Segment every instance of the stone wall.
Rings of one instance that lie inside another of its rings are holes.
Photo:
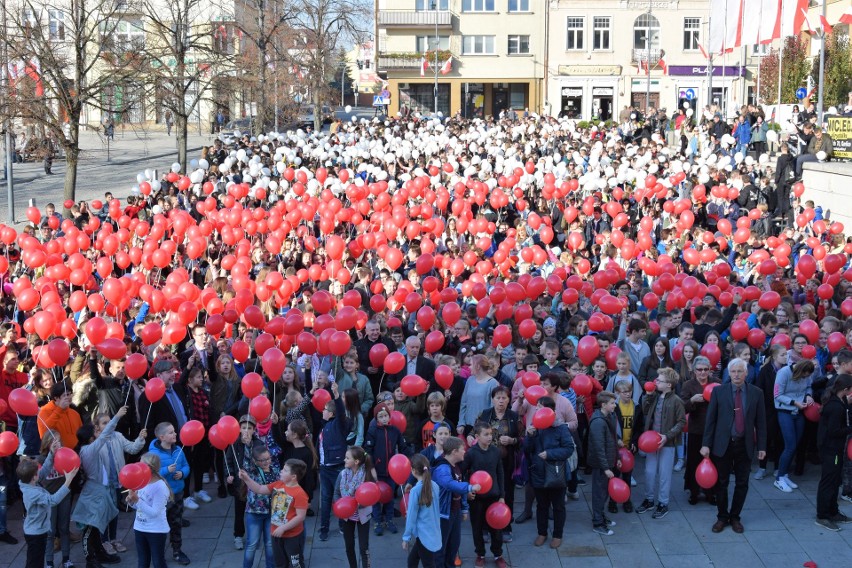
[[[830,211],[830,219],[844,223],[847,235],[852,233],[852,163],[835,162],[817,163],[805,163],[803,170],[803,182],[805,186],[805,190],[802,200],[813,200],[815,204],[821,206],[824,212]]]

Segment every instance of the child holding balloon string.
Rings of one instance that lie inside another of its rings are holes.
[[[71,508],[73,498],[70,493],[56,503],[51,507],[50,524],[47,536],[48,547],[45,552],[48,558],[45,565],[49,567],[53,566],[53,545],[55,534],[59,537],[61,545],[63,567],[70,562],[70,550],[71,546],[70,531]],[[42,466],[39,472],[39,484],[52,495],[56,495],[64,485],[64,475],[59,473],[52,467],[54,456],[62,445],[58,432],[54,430],[48,430],[41,443],[41,452],[36,461]]]
[[[391,533],[396,534],[397,528],[393,521],[394,515],[394,502],[393,495],[396,490],[396,485],[388,471],[388,464],[392,456],[397,454],[410,455],[411,449],[404,436],[391,422],[391,416],[384,403],[379,403],[373,411],[375,419],[371,422],[366,438],[366,449],[373,461],[378,479],[388,484],[391,490],[390,500],[386,503],[378,503],[373,506],[373,515],[375,519],[375,530],[376,536],[381,536],[385,528]]]
[[[263,443],[255,436],[256,426],[256,419],[250,415],[246,414],[241,417],[239,422],[240,430],[240,436],[232,446],[232,451],[225,454],[225,480],[234,499],[234,525],[233,532],[235,549],[240,550],[244,549],[246,496],[246,488],[237,475],[240,469],[249,470],[252,466],[252,448]]]
[[[306,464],[306,472],[299,480],[299,484],[308,496],[309,504],[306,516],[315,516],[310,506],[316,484],[318,457],[305,421],[300,419],[290,422],[285,433],[285,438],[289,443],[284,449],[283,458],[285,462],[291,459],[298,459]]]
[[[151,564],[156,568],[166,568],[165,551],[165,546],[170,530],[167,514],[168,504],[173,501],[174,497],[168,484],[160,474],[161,463],[156,453],[145,453],[140,460],[150,469],[150,479],[146,485],[139,490],[129,490],[126,500],[136,511],[134,523],[134,529],[138,563],[139,568],[146,568]]]
[[[430,461],[422,455],[416,455],[411,458],[411,476],[416,479],[416,484],[411,490],[407,499],[407,515],[402,547],[404,551],[410,548],[407,564],[408,568],[416,568],[421,561],[424,568],[434,566],[433,554],[441,549],[442,545],[440,520],[439,487],[431,478]]]
[[[344,460],[344,468],[338,475],[334,488],[333,501],[337,502],[341,497],[356,497],[357,490],[364,482],[374,482],[376,477],[371,458],[362,447],[350,446],[346,452]],[[362,568],[370,568],[369,541],[369,526],[372,508],[359,505],[358,509],[348,518],[342,521],[342,527],[347,557],[350,568],[358,568],[358,564],[355,549],[355,534],[357,529]]]

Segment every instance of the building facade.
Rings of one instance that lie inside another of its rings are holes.
[[[545,75],[545,3],[541,0],[376,0],[377,67],[380,77],[386,81],[391,95],[389,113],[393,115],[405,109],[415,112],[429,113],[436,110],[446,115],[459,113],[467,117],[494,115],[509,108],[540,112],[544,103],[542,88]]]

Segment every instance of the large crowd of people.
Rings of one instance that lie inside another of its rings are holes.
[[[81,540],[88,568],[119,562],[127,549],[115,532],[120,511],[135,510],[135,546],[140,567],[191,563],[182,546],[183,510],[233,498],[233,544],[250,568],[261,550],[267,567],[304,567],[305,518],[316,515],[319,541],[342,537],[350,568],[371,566],[370,539],[398,535],[412,566],[458,567],[462,522],[470,521],[477,568],[489,551],[500,568],[515,525],[536,519],[535,546],[562,546],[567,502],[591,491],[590,530],[612,536],[618,511],[662,518],[669,512],[671,491],[688,491],[690,507],[704,501],[717,509],[712,531],[745,531],[741,515],[751,475],[789,494],[806,467],[822,466],[815,520],[832,532],[848,521],[837,502],[851,501],[849,396],[852,391],[852,245],[828,211],[804,198],[800,166],[783,140],[777,158],[743,141],[745,120],[765,134],[759,109],[746,109],[732,126],[710,107],[700,117],[682,112],[677,125],[683,139],[670,146],[669,122],[627,112],[625,123],[608,127],[534,115],[488,120],[415,116],[342,122],[326,133],[223,134],[195,161],[161,176],[143,171],[126,201],[114,197],[28,210],[26,228],[0,227],[2,406],[3,501],[22,498],[27,512],[23,536],[5,530],[6,504],[0,506],[0,542],[26,538],[28,567],[54,566],[55,549],[69,568],[72,542]],[[631,500],[637,472],[645,490]]]

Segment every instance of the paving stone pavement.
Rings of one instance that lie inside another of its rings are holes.
[[[795,568],[810,560],[821,568],[852,566],[852,524],[836,534],[815,525],[815,503],[819,472],[818,466],[808,465],[804,476],[795,478],[801,488],[787,495],[772,487],[772,476],[760,481],[751,480],[749,493],[743,515],[745,534],[736,534],[730,528],[716,535],[710,530],[715,518],[715,509],[702,501],[697,506],[690,506],[680,484],[680,475],[675,474],[669,515],[656,521],[649,515],[618,513],[610,516],[617,522],[613,536],[605,537],[591,532],[591,486],[580,487],[580,500],[568,502],[565,535],[562,546],[557,550],[532,545],[536,532],[534,519],[514,527],[514,542],[505,546],[505,557],[511,566],[545,568],[569,567],[690,568],[716,567],[733,568]],[[184,549],[194,567],[233,568],[241,566],[243,553],[233,548],[233,512],[232,499],[215,499],[184,515],[193,523],[183,531]],[[318,540],[317,517],[309,517],[306,522],[307,538],[305,557],[309,568],[340,568],[347,563],[342,536],[333,531],[327,543]],[[377,537],[370,531],[370,549],[374,568],[405,566],[406,553],[400,548],[404,519],[396,519],[400,534]],[[9,531],[22,541],[16,546],[0,544],[0,568],[24,566],[26,553],[21,536],[21,504],[9,508]],[[136,566],[131,514],[121,513],[119,520],[119,535],[129,550],[122,555],[122,567]],[[473,568],[474,559],[470,523],[463,523],[461,554],[464,567]],[[644,491],[642,481],[643,461],[639,458],[636,471],[640,481],[633,491],[635,505],[641,502]],[[80,544],[72,545],[72,560],[78,568],[84,567]],[[852,506],[841,500],[841,510],[852,517]],[[264,560],[258,551],[253,567],[264,567]],[[523,491],[518,489],[516,507],[523,501]],[[216,485],[207,485],[208,493],[215,495]],[[486,566],[494,566],[493,559],[487,556]],[[177,565],[166,555],[170,566]]]

